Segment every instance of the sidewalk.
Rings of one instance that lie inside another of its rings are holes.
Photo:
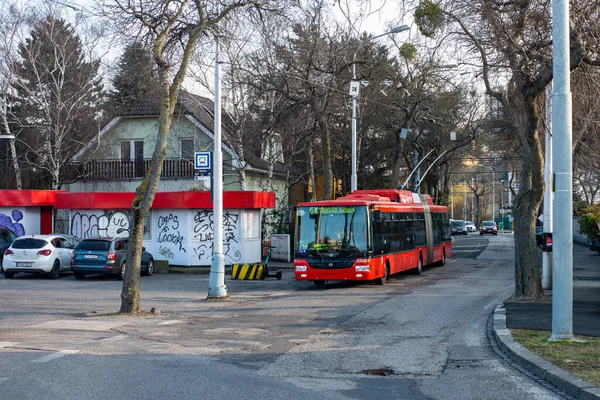
[[[547,302],[537,303],[507,301],[497,307],[494,315],[493,326],[493,333],[500,348],[514,360],[533,373],[567,392],[571,395],[580,399],[600,399],[600,389],[593,385],[563,370],[532,354],[512,338],[509,329],[528,329],[552,331],[552,303],[549,299]],[[577,334],[596,337],[600,337],[600,254],[590,251],[587,247],[575,244],[573,252],[573,332]],[[551,295],[552,290],[546,290],[544,294]]]

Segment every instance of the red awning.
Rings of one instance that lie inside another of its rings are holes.
[[[57,194],[64,193],[64,191],[46,190],[0,190],[0,206],[7,207],[20,206],[24,207],[31,206],[54,206],[56,197]]]
[[[64,192],[56,195],[55,209],[129,209],[134,196],[133,192],[107,192],[73,193]],[[213,204],[210,200],[210,192],[157,192],[155,197],[152,209],[213,209]],[[258,192],[224,191],[223,196],[223,209],[252,209],[275,208],[275,194],[271,192]]]

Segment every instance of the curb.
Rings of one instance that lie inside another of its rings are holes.
[[[503,304],[496,306],[493,316],[493,334],[500,349],[516,362],[534,374],[578,399],[585,400],[600,399],[600,388],[570,373],[565,371],[543,359],[533,354],[520,344],[515,341],[506,325],[506,311]]]

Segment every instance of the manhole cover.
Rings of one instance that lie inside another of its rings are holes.
[[[382,369],[371,369],[365,370],[362,372],[368,375],[387,376],[391,375],[395,372],[391,369],[384,368]]]

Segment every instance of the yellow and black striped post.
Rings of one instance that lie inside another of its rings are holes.
[[[264,279],[264,268],[263,264],[255,264],[251,265],[247,264],[234,264],[232,267],[232,273],[231,278],[237,280],[259,280]]]

